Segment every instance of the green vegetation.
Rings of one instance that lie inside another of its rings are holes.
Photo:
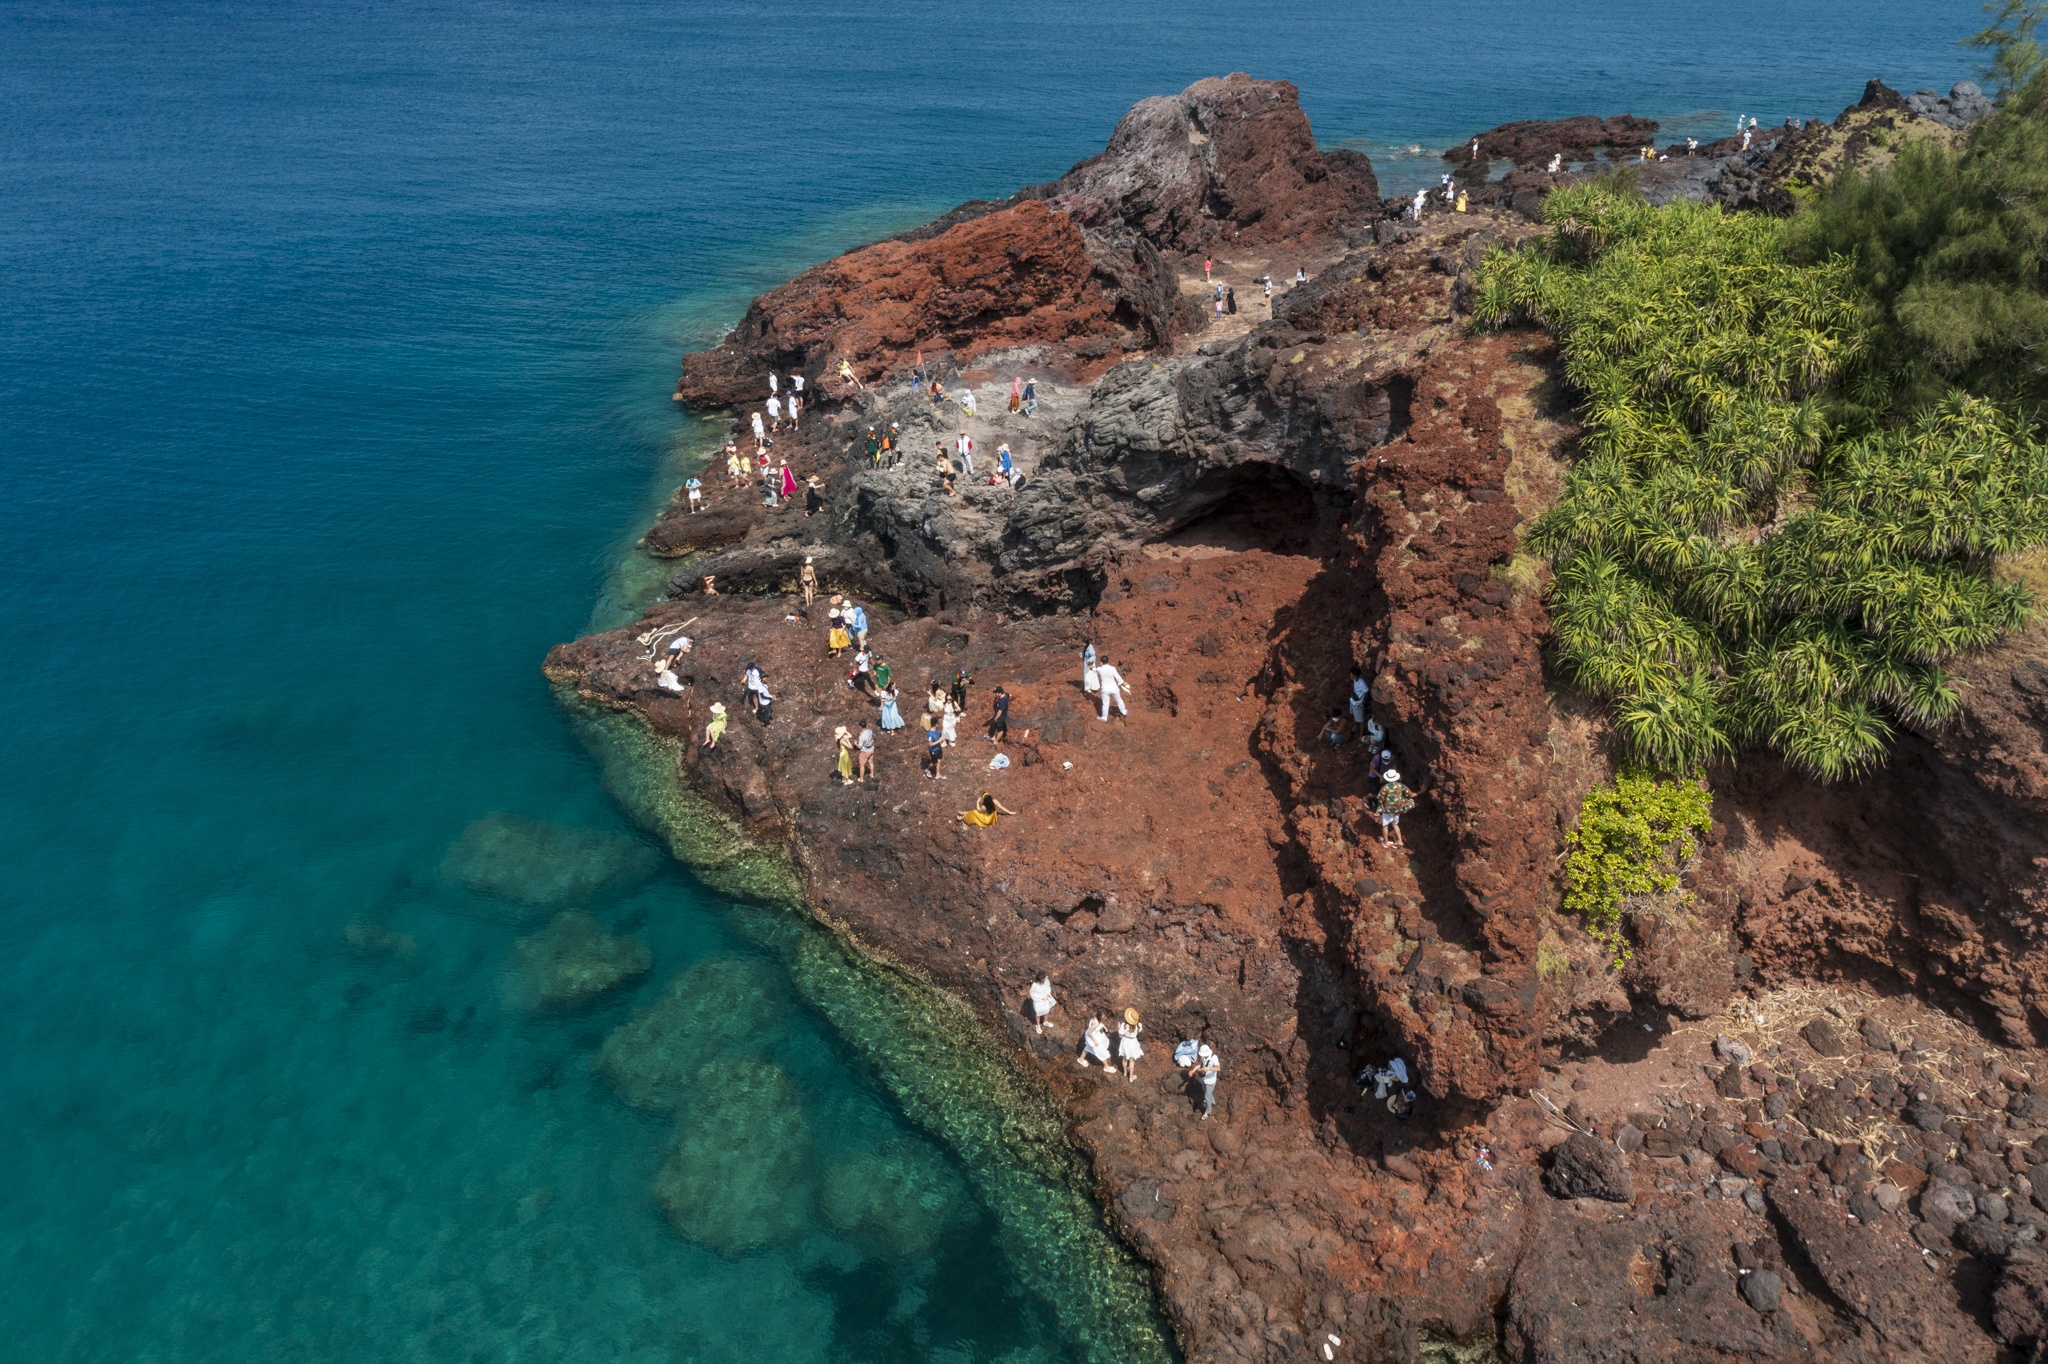
[[[1567,837],[1565,909],[1580,916],[1588,932],[1607,947],[1618,965],[1632,954],[1620,917],[1630,897],[1677,893],[1681,875],[1698,848],[1698,838],[1711,827],[1711,796],[1697,780],[1661,781],[1643,774],[1624,774],[1587,794],[1576,826]]]
[[[1994,16],[1994,23],[1963,41],[1965,45],[1988,53],[1982,73],[2000,96],[2026,85],[2042,66],[2043,56],[2033,36],[2043,17],[2043,6],[2039,0],[2001,0],[1982,5],[1984,12]]]
[[[1527,546],[1556,565],[1550,595],[1559,664],[1578,685],[1611,701],[1617,729],[1636,763],[1682,773],[1760,744],[1822,779],[1852,775],[1881,761],[1896,723],[1936,724],[1960,706],[1940,665],[1958,651],[1986,645],[2028,617],[2027,593],[1993,575],[1994,559],[2048,541],[2048,456],[2029,415],[2048,387],[2034,355],[2048,328],[2042,254],[2048,246],[2048,206],[2048,84],[2045,75],[2018,93],[1960,154],[1912,146],[1896,171],[1848,180],[1790,221],[1687,204],[1653,209],[1617,182],[1570,188],[1546,201],[1547,238],[1485,262],[1474,307],[1478,325],[1542,324],[1561,341],[1568,381],[1584,396],[1585,441],[1560,499],[1534,526]]]

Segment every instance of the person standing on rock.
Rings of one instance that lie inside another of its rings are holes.
[[[768,385],[771,396],[779,393],[779,386],[778,377],[776,373],[772,371],[768,375]]]
[[[999,481],[1006,486],[1013,480],[1014,464],[1012,453],[1005,442],[998,446],[997,454]]]
[[[809,519],[824,507],[825,501],[819,480],[813,477],[807,480],[805,491],[805,518]]]
[[[944,742],[947,747],[957,746],[957,727],[960,711],[950,697],[944,702],[940,715],[941,730]]]
[[[1382,828],[1382,844],[1386,847],[1406,847],[1400,828],[1400,818],[1414,807],[1414,794],[1402,783],[1400,772],[1390,767],[1383,773],[1378,812]]]
[[[1094,641],[1091,639],[1085,642],[1081,652],[1083,692],[1092,693],[1099,691],[1098,656]]]
[[[793,393],[788,397],[786,406],[788,415],[793,431],[799,430],[799,420],[802,403],[799,396]]]
[[[710,707],[710,716],[706,727],[703,747],[708,750],[716,748],[725,731],[727,724],[727,715],[726,708],[722,702],[713,702]]]
[[[864,725],[857,738],[857,765],[856,780],[864,782],[875,780],[874,765],[876,737],[872,728]]]
[[[1107,1028],[1098,1017],[1091,1016],[1084,1030],[1081,1055],[1077,1059],[1077,1064],[1085,1070],[1088,1066],[1091,1057],[1098,1061],[1106,1072],[1114,1070],[1115,1064],[1112,1059],[1110,1035]]]
[[[1005,689],[999,685],[995,688],[992,698],[992,712],[986,731],[985,737],[999,745],[1008,739],[1008,711],[1010,699]]]
[[[1009,411],[1013,414],[1019,412],[1022,402],[1022,376],[1013,377],[1009,401]]]
[[[1201,1118],[1205,1121],[1211,1116],[1214,1106],[1217,1077],[1220,1070],[1220,1062],[1214,1049],[1209,1044],[1201,1044],[1193,1063],[1188,1068],[1188,1073],[1199,1082],[1202,1090]]]
[[[973,450],[973,440],[963,429],[956,438],[955,451],[967,477],[971,479],[974,475]]]
[[[929,684],[929,690],[926,706],[927,719],[933,725],[937,725],[937,718],[945,706],[947,698],[944,686],[938,678],[932,678]]]
[[[880,704],[880,724],[884,733],[892,732],[906,728],[898,706],[899,692],[885,683],[880,683],[876,694]],[[888,665],[884,663],[879,667],[886,670]]]
[[[844,613],[847,627],[857,645],[865,651],[867,645],[869,626],[868,617],[863,607],[857,603],[848,603]]]
[[[785,502],[794,499],[798,492],[798,483],[795,475],[788,465],[786,458],[779,464],[779,475],[781,496]]]
[[[835,765],[843,786],[854,785],[854,744],[849,729],[842,725],[835,728],[834,734],[835,746]]]
[[[766,445],[766,432],[763,414],[756,410],[750,416],[752,431],[757,443],[757,449]]]
[[[1426,189],[1418,189],[1410,206],[1408,216],[1413,220],[1419,222],[1423,216],[1426,199]]]
[[[1023,393],[1024,403],[1024,415],[1028,418],[1034,417],[1037,405],[1037,398],[1035,386],[1035,379],[1027,376],[1025,380]]]
[[[971,675],[963,668],[956,668],[953,681],[949,689],[948,695],[957,712],[965,713],[968,703],[968,688],[972,680]]]
[[[793,397],[800,400],[804,394],[805,376],[799,371],[791,376]]]
[[[758,664],[750,662],[743,671],[743,687],[747,694],[748,705],[751,710],[757,710],[759,705],[759,692],[764,680]]]
[[[942,769],[944,750],[944,739],[937,720],[928,721],[927,739],[927,777],[938,780],[945,780]]]
[[[1269,272],[1263,279],[1263,294],[1266,305],[1270,310],[1273,287],[1271,276]]]
[[[1135,1081],[1135,1062],[1144,1055],[1139,1039],[1143,1029],[1139,1013],[1135,1008],[1127,1008],[1118,1027],[1119,1040],[1118,1054],[1123,1074],[1127,1082]]]
[[[700,511],[702,504],[702,480],[694,475],[685,483],[689,512],[694,515]]]
[[[1225,291],[1225,303],[1228,314],[1235,316],[1238,310],[1235,296],[1234,287],[1226,286]]]
[[[818,579],[812,556],[805,556],[799,575],[799,585],[805,610],[808,611],[814,601],[818,586]]]
[[[774,698],[767,684],[763,678],[756,687],[757,703],[757,715],[764,728],[772,723],[772,707]]]
[[[1213,265],[1213,258],[1205,258],[1203,267],[1204,273],[1205,283],[1211,280]]]
[[[1035,1032],[1042,1035],[1044,1031],[1044,1019],[1057,1005],[1049,973],[1041,969],[1034,972],[1034,978],[1028,990],[1028,995],[1033,1014]]]
[[[1108,723],[1110,707],[1114,704],[1121,716],[1127,719],[1128,711],[1123,697],[1128,688],[1121,674],[1106,656],[1100,658],[1095,671],[1100,692],[1101,706],[1100,722]]]
[[[778,397],[771,395],[767,401],[768,425],[771,431],[779,430],[782,412],[781,403]]]
[[[1306,284],[1307,278],[1305,271],[1305,267],[1298,266],[1295,278],[1295,286],[1298,288]]]
[[[1360,666],[1352,666],[1348,703],[1351,724],[1362,729],[1367,719],[1367,706],[1371,690]]]
[[[1554,153],[1547,167],[1547,173],[1554,175],[1560,173],[1563,161],[1562,153]]]

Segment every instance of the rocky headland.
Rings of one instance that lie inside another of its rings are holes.
[[[1235,75],[1137,105],[1103,152],[1055,180],[839,257],[760,297],[718,348],[685,357],[677,397],[698,408],[761,403],[768,373],[804,373],[813,409],[774,451],[824,487],[823,509],[774,508],[707,468],[708,510],[671,507],[646,545],[680,562],[670,593],[633,626],[557,647],[548,675],[671,741],[676,773],[758,839],[785,846],[816,914],[969,1001],[1064,1108],[1111,1220],[1151,1269],[1188,1359],[1845,1360],[2030,1358],[2048,1336],[2048,1066],[2048,636],[2037,626],[1963,662],[1964,718],[1902,739],[1886,769],[1824,787],[1762,757],[1710,773],[1715,819],[1682,908],[1642,906],[1625,968],[1560,909],[1559,860],[1583,794],[1615,771],[1606,717],[1546,671],[1545,566],[1520,551],[1520,530],[1555,497],[1579,430],[1552,342],[1541,332],[1468,329],[1471,274],[1490,248],[1529,238],[1558,151],[1632,157],[1656,129],[1624,116],[1482,132],[1479,155],[1516,162],[1506,179],[1475,178],[1472,211],[1403,220],[1361,155],[1317,150],[1292,86]],[[1771,212],[1803,176],[1893,153],[1903,137],[1953,137],[1967,90],[1927,110],[1877,85],[1839,119],[1642,165],[1644,190]],[[795,590],[807,559],[825,592],[861,601],[913,728],[881,737],[874,783],[841,784],[832,732],[876,718]],[[1365,744],[1320,738],[1356,666],[1371,680],[1372,713],[1421,795],[1402,850],[1380,846]],[[670,1104],[651,1061],[696,1046],[690,981],[604,1046],[605,1073],[635,1105]],[[1149,1049],[1133,1084],[1075,1063],[1082,1023],[1139,1008]],[[920,776],[925,683],[967,672],[970,702],[942,782]],[[1078,658],[1090,638],[1132,683],[1129,718],[1098,722]],[[775,1096],[749,1088],[677,1138],[717,1152]],[[1199,1035],[1224,1058],[1211,1120],[1167,1053]],[[706,1215],[692,1182],[718,1178],[678,1157],[653,1194],[679,1226]],[[1360,1069],[1403,1057],[1420,1097],[1404,1118],[1359,1086]],[[934,455],[966,431],[984,474],[943,489]],[[906,379],[918,353],[979,415],[932,403]],[[753,661],[774,685],[774,723],[753,720],[738,682]],[[1026,985],[1046,970],[1061,1001],[1041,1035],[1027,1022]],[[664,643],[692,635],[680,695],[656,684]],[[1011,695],[1008,744],[980,737],[995,686]],[[958,817],[985,790],[1017,813],[976,829]],[[1237,290],[1237,312],[1214,313],[1203,261]],[[497,875],[481,825],[458,873]],[[986,480],[998,443],[1014,452],[1020,487]],[[1036,380],[1036,415],[1007,409],[1018,376]],[[733,715],[715,748],[703,741],[713,701]],[[892,458],[867,458],[867,431],[896,432]]]

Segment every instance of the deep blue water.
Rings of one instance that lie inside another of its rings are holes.
[[[789,959],[680,868],[584,906],[650,944],[656,965],[639,993],[592,1015],[532,1018],[503,998],[511,941],[545,919],[451,878],[443,858],[469,824],[494,812],[640,839],[537,671],[542,653],[649,590],[627,552],[697,431],[666,399],[678,351],[712,337],[752,293],[804,264],[963,200],[1050,177],[1097,148],[1130,102],[1231,68],[1296,80],[1321,138],[1374,150],[1390,193],[1437,173],[1387,148],[1449,141],[1508,118],[1626,110],[1702,130],[1839,110],[1870,76],[1945,89],[1969,69],[1953,41],[1979,21],[1968,0],[1886,3],[1550,4],[909,3],[66,5],[11,0],[0,9],[0,617],[8,683],[0,701],[0,1313],[15,1357],[32,1360],[1073,1358],[1073,1330],[1003,1255],[1003,1226],[971,1198],[937,1251],[890,1257],[841,1227],[735,1260],[679,1237],[649,1193],[672,1124],[626,1110],[588,1070],[602,1036],[679,971],[712,955],[756,958],[789,1025],[774,1054],[800,1087],[823,1167],[907,1136],[944,1147],[948,1128],[886,1084],[874,1050],[783,975]],[[412,935],[411,956],[363,955],[342,938],[352,922]]]

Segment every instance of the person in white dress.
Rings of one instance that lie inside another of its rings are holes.
[[[1087,1069],[1091,1057],[1100,1063],[1104,1070],[1112,1070],[1116,1067],[1111,1055],[1110,1033],[1099,1018],[1091,1016],[1084,1031],[1082,1043],[1082,1053],[1077,1059],[1077,1064]]]
[[[1034,1018],[1035,1031],[1041,1035],[1044,1031],[1043,1020],[1057,1004],[1048,972],[1040,971],[1029,988],[1029,996]]]
[[[1135,1061],[1143,1056],[1143,1050],[1139,1040],[1143,1028],[1138,1011],[1134,1008],[1127,1008],[1118,1027],[1118,1054],[1125,1079],[1130,1082],[1135,1080]]]

